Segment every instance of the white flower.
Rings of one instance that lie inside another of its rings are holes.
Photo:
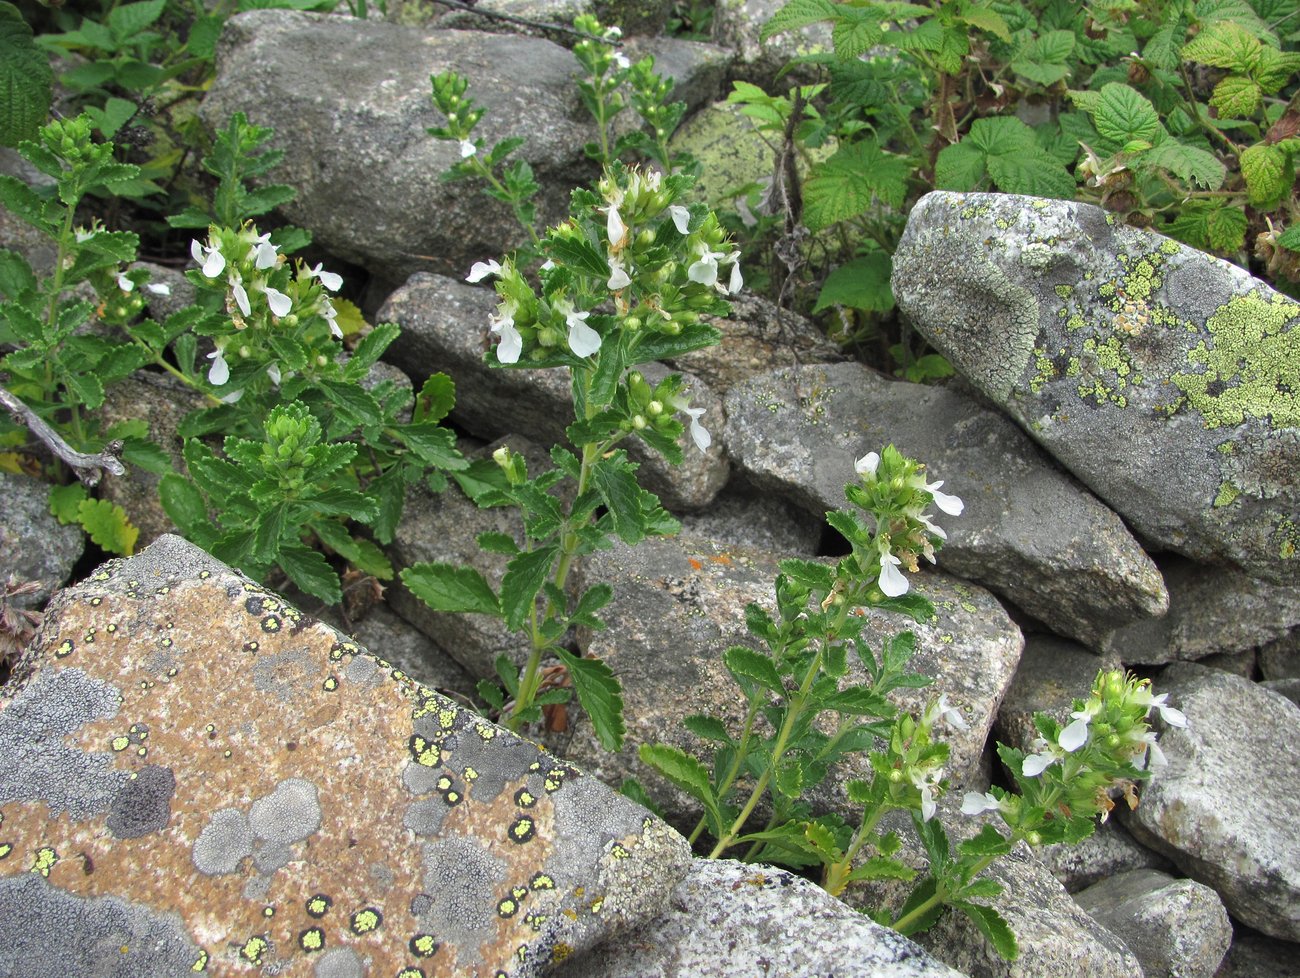
[[[725,295],[740,288],[744,284],[738,267],[739,250],[728,253],[716,252],[706,249],[700,258],[688,268],[688,279],[699,284],[710,286]],[[718,283],[719,261],[732,263],[732,271],[728,285],[724,286]]]
[[[539,266],[539,271],[543,271],[552,269],[556,267],[554,261],[548,258],[547,260],[543,262],[541,266]]]
[[[226,395],[220,399],[222,403],[231,404],[238,402],[244,394],[244,389],[241,388]]]
[[[612,256],[609,261],[611,271],[611,275],[607,282],[607,287],[613,291],[617,291],[627,287],[631,282],[630,277],[623,265],[621,259]]]
[[[477,262],[473,265],[469,274],[466,278],[466,282],[477,283],[490,275],[493,276],[500,275],[503,267],[494,259],[490,259],[486,262]]]
[[[555,309],[564,316],[569,330],[568,337],[569,346],[576,355],[582,357],[590,356],[599,350],[601,343],[601,336],[584,322],[590,317],[590,312],[577,312],[568,300],[556,300]]]
[[[1173,707],[1165,705],[1169,694],[1164,693],[1152,698],[1149,706],[1157,710],[1162,721],[1171,726],[1182,728],[1187,727],[1187,720],[1185,714]]]
[[[880,461],[880,455],[873,451],[859,459],[855,463],[855,472],[862,477],[870,477],[874,478]]]
[[[1056,762],[1057,758],[1052,753],[1044,752],[1027,756],[1024,760],[1022,767],[1022,774],[1027,777],[1034,777],[1042,773],[1047,767]]]
[[[937,806],[933,793],[942,778],[943,768],[937,768],[923,773],[914,771],[911,775],[911,780],[921,793],[923,821],[928,821],[936,814]]]
[[[737,294],[743,287],[743,279],[739,263],[737,260],[733,263],[729,278],[728,285],[726,290],[727,294]]]
[[[965,815],[975,815],[987,811],[993,811],[1000,810],[1001,806],[1000,800],[990,793],[965,792],[960,810]]]
[[[906,593],[909,589],[909,583],[907,579],[897,568],[901,563],[900,559],[886,550],[881,555],[881,568],[878,583],[881,591],[888,597],[897,597]]]
[[[89,230],[82,228],[78,228],[74,230],[76,243],[83,243],[91,239],[96,235],[97,231],[93,228]]]
[[[694,443],[701,452],[707,451],[711,444],[711,435],[698,420],[705,412],[704,408],[685,407],[681,409],[690,417],[689,430]]]
[[[608,208],[607,219],[607,234],[611,251],[620,251],[626,242],[628,231],[618,212],[618,205],[612,202]]]
[[[957,730],[968,730],[969,726],[959,709],[949,703],[946,694],[942,694],[935,707],[935,711],[939,717],[945,720]]]
[[[925,527],[927,531],[943,540],[947,539],[946,532],[941,528],[932,522],[924,513],[920,513],[915,517],[920,524]],[[925,554],[932,564],[935,562],[931,553]]]
[[[327,321],[332,335],[336,338],[343,339],[343,333],[336,320],[338,314],[337,311],[330,302],[325,301],[321,313]]]
[[[343,280],[340,274],[323,270],[323,263],[319,263],[313,268],[306,269],[308,277],[313,277],[318,278],[322,285],[327,289],[331,291],[338,291],[343,284]]]
[[[270,232],[255,238],[255,269],[264,270],[274,266],[277,259],[277,246],[270,243]]]
[[[626,70],[630,68],[631,64],[627,56],[620,51],[619,51],[614,54],[614,63],[621,69]]]
[[[264,286],[263,289],[272,312],[276,317],[284,317],[292,311],[292,301],[289,296],[269,286]]]
[[[207,358],[213,361],[208,374],[208,382],[215,386],[224,385],[229,379],[230,373],[228,365],[220,348],[207,355]]]
[[[1062,730],[1058,738],[1058,743],[1064,751],[1072,753],[1080,748],[1087,742],[1088,734],[1089,714],[1075,714],[1075,719]]]
[[[964,504],[960,497],[937,491],[945,483],[941,480],[933,483],[923,485],[924,490],[930,493],[936,506],[944,512],[954,516],[959,515],[963,512]]]
[[[201,271],[204,276],[211,279],[219,276],[224,269],[226,262],[217,245],[207,246],[202,245],[196,240],[192,240],[191,253],[195,261],[201,264]]]
[[[236,272],[232,274],[230,281],[230,286],[236,302],[243,315],[247,317],[251,315],[251,304],[246,290]]]
[[[477,148],[474,143],[467,139],[462,139],[459,144],[460,152],[462,159],[468,158],[474,156],[477,152]]]
[[[683,235],[687,235],[689,231],[690,212],[685,206],[679,205],[672,205],[668,207],[668,211],[678,232]]]
[[[500,334],[500,341],[496,349],[498,361],[504,364],[513,364],[518,362],[522,349],[522,337],[514,325],[513,315],[514,308],[503,303],[499,310],[499,315],[492,317],[489,322],[491,332]]]
[[[145,285],[146,289],[153,294],[163,296],[171,296],[171,286],[165,283],[156,283],[150,282]]]
[[[1138,766],[1141,770],[1149,767],[1153,772],[1168,766],[1167,758],[1160,747],[1155,733],[1148,731],[1142,738],[1147,746],[1147,750]]]
[[[123,291],[128,293],[133,291],[136,285],[124,272],[117,275],[116,280],[118,287]]]
[[[277,363],[269,363],[266,368],[268,376],[272,381],[277,387],[281,382],[281,371]]]

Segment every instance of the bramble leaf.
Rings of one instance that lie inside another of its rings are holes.
[[[1243,75],[1228,75],[1216,85],[1210,99],[1210,105],[1216,109],[1221,117],[1247,118],[1254,114],[1262,100],[1262,90],[1256,82]]]
[[[0,4],[0,130],[0,145],[15,147],[22,140],[34,139],[48,114],[52,98],[53,76],[46,55],[36,46],[32,30],[16,7],[6,2]]]
[[[1069,77],[1070,71],[1069,61],[1074,52],[1076,35],[1070,30],[1050,30],[1032,38],[1016,55],[1010,63],[1011,69],[1023,77],[1044,86],[1050,86]]]
[[[804,221],[811,230],[821,230],[839,221],[853,218],[866,211],[875,197],[893,207],[901,207],[906,195],[907,182],[912,173],[912,166],[906,158],[885,152],[871,139],[863,139],[840,149],[823,163],[815,166],[804,188],[805,207]]]
[[[760,33],[760,40],[765,41],[778,34],[798,29],[825,20],[836,20],[840,8],[831,0],[792,0],[774,13],[763,26]]]
[[[823,283],[816,305],[813,310],[814,314],[834,305],[842,305],[862,310],[883,312],[892,309],[895,303],[890,283],[892,264],[890,256],[883,252],[873,252],[868,255],[855,258],[834,269]]]
[[[1181,55],[1183,59],[1243,74],[1250,74],[1257,64],[1260,41],[1239,24],[1224,19],[1204,26],[1196,36],[1182,48]]]
[[[1216,251],[1227,253],[1235,253],[1243,247],[1248,224],[1247,217],[1243,210],[1225,202],[1219,202],[1220,206],[1215,207],[1208,215],[1206,221],[1206,232],[1211,248]]]
[[[1119,82],[1108,82],[1097,95],[1096,99],[1075,97],[1079,94],[1071,91],[1071,98],[1093,117],[1094,124],[1099,134],[1106,139],[1122,146],[1137,139],[1154,143],[1163,130],[1158,114],[1151,102],[1133,88]]]
[[[1275,145],[1258,143],[1249,147],[1240,154],[1239,163],[1246,182],[1248,200],[1254,206],[1262,210],[1270,210],[1291,187],[1295,177],[1294,164],[1290,155]]]
[[[1171,138],[1167,138],[1143,154],[1136,162],[1143,167],[1155,166],[1168,171],[1189,184],[1212,190],[1220,188],[1226,177],[1226,168],[1211,152],[1181,143]]]

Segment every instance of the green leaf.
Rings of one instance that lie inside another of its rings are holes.
[[[521,629],[533,609],[537,595],[545,583],[558,552],[558,543],[518,554],[510,560],[501,583],[500,608],[508,628],[513,631]]]
[[[969,140],[963,141],[944,147],[939,153],[936,159],[934,184],[936,189],[964,192],[977,189],[986,176],[986,152]]]
[[[399,575],[406,587],[417,597],[434,610],[448,612],[474,612],[500,616],[501,612],[499,602],[491,587],[478,571],[470,567],[439,563],[420,563],[402,570]]]
[[[785,6],[775,12],[762,27],[759,39],[765,41],[778,34],[798,29],[825,20],[836,20],[840,9],[832,0],[791,0]]]
[[[743,688],[749,690],[749,680],[777,694],[782,694],[784,689],[780,675],[771,659],[767,656],[746,647],[736,645],[727,649],[723,656],[724,664],[730,673]]]
[[[1069,61],[1074,52],[1076,35],[1070,30],[1051,30],[1031,39],[1012,60],[1010,66],[1014,72],[1042,86],[1050,86],[1069,77],[1070,71]]]
[[[778,562],[781,572],[794,581],[814,590],[825,592],[829,592],[834,584],[835,574],[833,567],[814,561],[791,558]]]
[[[441,422],[454,407],[456,390],[454,382],[448,375],[439,372],[431,375],[425,382],[416,398],[413,419],[418,422]]]
[[[1070,200],[1074,198],[1076,185],[1074,179],[1062,164],[1044,151],[1037,150],[1033,152],[1011,153],[988,157],[987,164],[989,174],[998,190],[1009,193]]]
[[[1289,191],[1294,178],[1294,165],[1289,154],[1274,145],[1258,143],[1248,147],[1240,154],[1239,161],[1242,174],[1246,181],[1248,201],[1259,210],[1271,210],[1285,193]]]
[[[1188,146],[1169,137],[1143,154],[1135,163],[1143,167],[1157,167],[1168,171],[1189,184],[1193,184],[1205,189],[1214,190],[1221,187],[1226,177],[1226,168],[1212,153],[1194,146]]]
[[[520,549],[514,538],[510,534],[499,532],[486,531],[477,535],[476,542],[481,549],[487,552],[504,554],[513,556],[520,553]]]
[[[37,279],[26,259],[18,252],[0,249],[0,295],[13,299],[36,290],[38,286]]]
[[[1000,956],[1009,961],[1015,960],[1018,956],[1018,946],[1015,936],[1006,920],[993,908],[965,901],[956,901],[952,905],[967,916],[994,947]]]
[[[1300,252],[1300,224],[1295,224],[1288,228],[1277,238],[1277,243],[1283,247],[1293,251]]]
[[[1244,245],[1248,222],[1245,212],[1239,208],[1225,202],[1211,211],[1206,220],[1206,230],[1211,249],[1216,251],[1231,254],[1240,250]]]
[[[600,583],[589,588],[581,594],[571,617],[573,623],[594,626],[599,624],[599,619],[595,618],[595,613],[608,604],[613,599],[613,590],[608,584]]]
[[[1248,118],[1253,115],[1260,105],[1263,93],[1260,85],[1250,78],[1242,75],[1228,75],[1215,86],[1210,99],[1210,105],[1216,109],[1221,117]]]
[[[321,380],[317,382],[321,390],[327,394],[329,403],[337,410],[360,426],[372,426],[381,424],[384,418],[382,409],[372,394],[365,390],[355,383],[344,381]]]
[[[896,921],[907,917],[927,904],[936,893],[936,883],[933,877],[927,876],[913,889],[908,898],[894,915]],[[936,923],[944,911],[944,904],[937,901],[919,916],[914,916],[903,926],[894,925],[896,929],[906,937],[926,931]]]
[[[901,207],[906,196],[907,183],[913,169],[909,160],[904,157],[884,152],[873,139],[863,139],[840,149],[823,163],[816,165],[804,187],[804,221],[811,230],[821,230],[839,221],[850,219],[864,213],[876,198],[895,208]]]
[[[724,723],[719,719],[703,715],[690,715],[683,720],[683,725],[691,732],[703,739],[728,744],[733,743]]]
[[[186,538],[202,546],[212,538],[212,526],[208,518],[207,503],[201,491],[190,480],[175,472],[162,476],[158,489],[161,503],[167,515]]]
[[[1001,13],[989,6],[981,6],[974,4],[967,4],[960,14],[960,19],[969,25],[993,35],[1005,42],[1009,42],[1013,39],[1009,26]]]
[[[344,368],[343,375],[345,381],[358,382],[365,377],[369,370],[387,348],[400,334],[400,327],[393,323],[380,323],[364,335],[357,344]],[[433,376],[444,376],[439,373]],[[415,420],[425,420],[423,417]]]
[[[264,564],[273,562],[280,548],[281,539],[285,534],[287,523],[287,507],[283,503],[260,509],[255,523],[252,547],[252,559],[258,563]]]
[[[285,544],[280,551],[277,562],[289,578],[298,588],[330,605],[338,604],[343,599],[339,578],[322,554],[318,551],[299,544]]]
[[[1186,31],[1176,12],[1171,12],[1168,19],[1147,41],[1142,50],[1142,58],[1154,67],[1171,70],[1178,66],[1180,58],[1179,43],[1185,35]]]
[[[616,534],[626,543],[634,545],[644,539],[645,531],[641,507],[641,488],[636,479],[635,472],[626,459],[626,453],[620,450],[611,457],[600,459],[591,470],[593,487],[601,497],[613,521]]]
[[[772,781],[773,790],[786,798],[798,798],[802,792],[805,782],[803,768],[797,758],[787,756],[782,758],[776,767]]]
[[[141,0],[141,2],[128,3],[113,8],[108,15],[106,23],[118,42],[129,42],[134,40],[136,35],[156,22],[163,12],[167,0]]]
[[[1137,139],[1153,143],[1163,131],[1158,114],[1151,102],[1133,88],[1119,82],[1111,82],[1102,86],[1093,110],[1076,99],[1076,103],[1090,113],[1099,134],[1105,138],[1122,146]]]
[[[457,450],[454,432],[435,423],[426,421],[394,426],[400,440],[422,461],[437,468],[458,472],[468,469],[470,464]],[[489,461],[494,468],[499,468]]]
[[[618,793],[647,809],[661,818],[665,817],[664,812],[653,801],[640,783],[633,778],[625,778],[618,787]]]
[[[717,797],[712,786],[707,768],[699,761],[677,748],[666,744],[642,744],[637,753],[642,762],[658,771],[667,780],[703,805],[712,831],[715,836],[720,836],[722,831],[722,821]]]
[[[54,225],[44,217],[44,200],[22,181],[6,174],[0,174],[0,204],[25,222],[47,233],[54,234]]]
[[[77,519],[92,541],[108,552],[128,556],[132,555],[139,533],[138,528],[132,525],[125,511],[121,506],[102,499],[83,499],[78,506]]]
[[[17,8],[7,2],[0,4],[0,145],[16,147],[20,141],[34,139],[49,113],[52,96],[53,76],[46,56],[35,43],[32,31]]]
[[[49,510],[63,525],[70,525],[78,522],[78,513],[80,504],[89,498],[85,486],[78,481],[64,486],[52,486],[49,491]]]
[[[621,750],[626,731],[623,718],[623,705],[620,685],[609,666],[601,660],[576,656],[557,646],[555,653],[568,668],[580,703],[588,716],[598,739],[604,749],[615,753]]]
[[[832,30],[832,41],[836,57],[843,60],[855,59],[880,43],[884,35],[881,23],[885,15],[884,11],[870,8],[863,9],[842,5],[836,9],[837,17]]]
[[[610,269],[604,256],[590,244],[584,240],[554,237],[546,239],[546,254],[558,264],[566,265],[586,274],[605,280],[610,276]]]
[[[959,844],[958,849],[962,855],[976,858],[1001,856],[1011,851],[1012,845],[992,824],[986,824],[981,827],[980,832]]]
[[[493,711],[498,714],[504,709],[505,699],[501,688],[495,683],[487,679],[480,679],[476,685],[476,692],[479,697]]]
[[[841,305],[872,312],[885,312],[891,310],[895,304],[890,282],[892,263],[890,256],[883,252],[873,252],[868,255],[853,259],[834,269],[825,280],[813,311],[814,315],[834,305]]]
[[[1183,47],[1181,55],[1184,60],[1193,61],[1243,74],[1250,74],[1257,64],[1260,41],[1239,24],[1229,21],[1221,20],[1202,27],[1201,31]]]

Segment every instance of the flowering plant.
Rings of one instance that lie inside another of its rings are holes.
[[[473,568],[437,563],[420,564],[401,572],[409,589],[436,610],[481,612],[501,617],[509,628],[526,633],[529,650],[521,673],[507,655],[496,663],[505,691],[480,683],[480,693],[512,729],[541,718],[541,707],[568,699],[567,688],[542,689],[544,658],[556,656],[565,667],[604,747],[619,749],[624,731],[619,684],[605,664],[573,655],[562,643],[570,625],[601,627],[596,613],[613,596],[607,585],[597,585],[575,598],[564,591],[573,561],[617,538],[629,543],[677,531],[679,525],[637,481],[636,468],[622,445],[635,438],[677,464],[684,456],[678,442],[688,428],[697,450],[707,451],[711,442],[700,408],[691,406],[681,378],[671,374],[653,385],[635,365],[676,356],[716,343],[719,333],[702,317],[727,313],[726,297],[743,284],[736,258],[714,216],[703,205],[683,203],[691,178],[616,165],[608,168],[594,190],[575,190],[569,220],[548,230],[538,244],[546,260],[533,280],[510,258],[475,263],[467,278],[471,283],[493,278],[499,301],[487,327],[496,340],[486,359],[497,367],[567,367],[576,418],[566,431],[574,450],[556,445],[551,451],[552,470],[530,479],[522,457],[506,447],[494,456],[499,472],[492,487],[474,493],[479,505],[509,505],[521,511],[523,539],[493,533],[480,536],[480,546],[510,557],[498,592]],[[576,493],[567,505],[549,491],[567,477]]]

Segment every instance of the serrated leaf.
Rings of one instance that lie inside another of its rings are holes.
[[[779,562],[780,571],[795,582],[814,590],[828,592],[834,584],[835,573],[832,567],[815,561],[791,558]]]
[[[1225,203],[1210,212],[1206,219],[1206,233],[1212,250],[1230,254],[1237,252],[1243,247],[1248,224],[1248,220],[1245,211]]]
[[[444,419],[454,406],[456,390],[454,381],[446,374],[440,372],[429,375],[416,398],[413,417],[415,421],[439,422]]]
[[[92,541],[108,552],[128,556],[132,555],[139,532],[138,528],[132,525],[125,511],[121,506],[102,499],[85,499],[80,502],[77,512],[77,520],[90,537]]]
[[[891,879],[909,881],[915,878],[917,871],[896,859],[883,856],[876,856],[862,861],[851,871],[848,877],[849,881]]]
[[[1219,20],[1204,26],[1196,36],[1182,48],[1181,55],[1183,59],[1244,74],[1251,73],[1257,62],[1260,41],[1238,23],[1225,20]]]
[[[876,198],[893,207],[901,207],[906,195],[908,180],[912,173],[912,165],[906,158],[885,152],[872,139],[863,139],[840,149],[823,163],[815,165],[804,187],[804,221],[811,230],[821,230],[839,221],[851,219],[865,212]]]
[[[990,942],[1001,957],[1009,961],[1014,961],[1018,956],[1018,945],[1014,934],[1006,920],[993,908],[965,901],[957,901],[951,905],[964,913]]]
[[[714,836],[720,835],[722,828],[718,800],[712,786],[707,768],[698,760],[674,746],[662,744],[642,744],[638,750],[639,759],[704,806]]]
[[[303,591],[330,605],[338,604],[343,597],[338,576],[320,552],[299,544],[287,544],[280,550],[277,560],[278,564],[293,583]]]
[[[576,240],[569,238],[548,238],[546,246],[547,256],[559,263],[573,268],[583,273],[605,280],[610,276],[610,269],[604,256],[585,240]]]
[[[934,185],[936,189],[963,192],[977,189],[986,176],[986,153],[970,141],[964,141],[944,147],[939,153],[936,159]]]
[[[513,631],[521,629],[534,607],[537,596],[548,577],[558,551],[558,544],[519,553],[509,561],[501,583],[500,598],[500,607],[508,628]]]
[[[798,29],[825,20],[836,20],[839,8],[830,0],[792,0],[775,12],[762,27],[759,40],[765,41],[778,34]]]
[[[1155,67],[1169,70],[1177,67],[1180,59],[1180,43],[1186,32],[1176,13],[1147,40],[1142,49],[1142,58]]]
[[[717,718],[701,715],[690,715],[683,720],[683,725],[691,732],[702,739],[727,744],[733,743],[725,724]]]
[[[601,660],[576,656],[557,646],[555,653],[568,668],[580,703],[590,719],[597,738],[605,750],[615,752],[621,750],[626,730],[624,725],[621,686],[608,665]]]
[[[487,552],[510,555],[517,555],[521,550],[510,534],[500,532],[486,531],[477,535],[476,542],[481,549]]]
[[[117,6],[109,12],[106,23],[118,42],[127,42],[135,40],[135,36],[156,22],[165,8],[166,0],[140,0],[140,2],[128,3]]]
[[[1228,75],[1215,86],[1210,99],[1210,105],[1216,109],[1221,117],[1240,118],[1247,118],[1254,114],[1261,102],[1263,93],[1260,86],[1250,78],[1243,75]]]
[[[612,457],[599,460],[592,470],[592,484],[606,506],[613,521],[616,534],[626,543],[634,545],[644,539],[645,533],[641,507],[641,488],[627,462],[625,452],[619,451]]]
[[[1144,167],[1155,166],[1168,171],[1186,182],[1209,190],[1219,189],[1226,177],[1226,168],[1212,153],[1194,146],[1190,146],[1169,138],[1147,151],[1136,163]]]
[[[480,679],[476,685],[476,692],[480,699],[489,706],[491,710],[498,714],[504,709],[505,699],[500,686],[488,679]]]
[[[814,309],[814,314],[834,305],[841,305],[872,312],[884,312],[893,308],[895,303],[890,283],[892,264],[890,256],[883,252],[873,252],[868,255],[852,259],[832,271],[823,284]]]
[[[1011,30],[1001,13],[989,6],[978,6],[974,4],[967,4],[960,15],[961,20],[970,25],[993,35],[1005,42],[1010,42],[1012,38]]]
[[[1031,39],[1012,59],[1010,67],[1018,74],[1044,86],[1049,86],[1068,77],[1070,73],[1069,61],[1075,50],[1075,34],[1070,30],[1049,30]]]
[[[724,666],[744,689],[749,685],[744,680],[749,680],[771,691],[779,694],[783,692],[783,686],[780,674],[769,657],[744,646],[731,646],[723,653]]]
[[[425,464],[455,473],[468,469],[470,463],[457,451],[455,433],[430,421],[393,426],[399,438]],[[488,460],[494,468],[500,469]]]
[[[1001,834],[992,824],[984,824],[976,835],[960,843],[957,850],[964,855],[974,857],[993,857],[1003,855],[1010,851],[1012,846],[1008,839]]]
[[[88,494],[84,485],[78,481],[64,486],[52,486],[49,491],[49,512],[65,525],[73,524],[78,522],[78,512],[80,504],[88,499]]]
[[[805,782],[803,766],[797,758],[787,756],[782,758],[776,767],[772,781],[772,787],[775,792],[787,798],[798,798],[802,793]]]
[[[207,504],[202,492],[188,479],[174,472],[163,476],[159,484],[158,490],[161,503],[167,515],[186,538],[201,546],[212,541],[213,529],[208,517]]]
[[[942,902],[936,901],[921,914],[913,917],[913,913],[930,903],[936,892],[936,883],[933,877],[927,876],[912,890],[907,899],[894,915],[896,919],[911,918],[901,926],[895,925],[895,929],[905,936],[910,936],[926,931],[938,921],[945,908]]]
[[[1077,98],[1076,102],[1093,116],[1094,125],[1101,136],[1122,146],[1134,140],[1144,140],[1154,143],[1163,130],[1157,111],[1149,100],[1128,85],[1111,81],[1103,86],[1095,103],[1095,109],[1090,108]]]
[[[1290,250],[1300,252],[1300,224],[1295,224],[1284,231],[1276,241],[1279,245]]]
[[[53,76],[46,56],[36,45],[32,30],[15,6],[0,3],[0,145],[16,147],[20,141],[34,139],[49,113],[52,96]]]
[[[380,323],[366,333],[357,344],[344,368],[343,376],[345,381],[358,382],[364,378],[371,367],[388,347],[400,334],[400,327],[394,323]],[[425,420],[418,416],[415,420]],[[439,373],[433,376],[444,376]],[[437,418],[430,420],[441,420]]]
[[[837,18],[832,29],[832,42],[836,57],[844,60],[855,59],[880,43],[884,34],[881,24],[885,12],[869,8],[856,8],[845,5],[837,8]]]
[[[613,589],[607,584],[599,583],[589,588],[580,595],[572,616],[574,621],[583,620],[594,620],[595,613],[608,604],[613,599]]]
[[[1287,154],[1276,146],[1258,143],[1248,147],[1240,154],[1239,163],[1246,182],[1248,199],[1253,206],[1267,211],[1289,190],[1294,171]]]
[[[1044,151],[1038,150],[1033,152],[1011,153],[988,157],[987,164],[989,174],[998,190],[1009,193],[1070,200],[1075,196],[1076,181],[1062,164]]]
[[[415,596],[435,610],[449,612],[474,612],[493,615],[501,615],[499,602],[491,587],[478,571],[473,568],[442,563],[422,563],[403,569],[398,576]]]

